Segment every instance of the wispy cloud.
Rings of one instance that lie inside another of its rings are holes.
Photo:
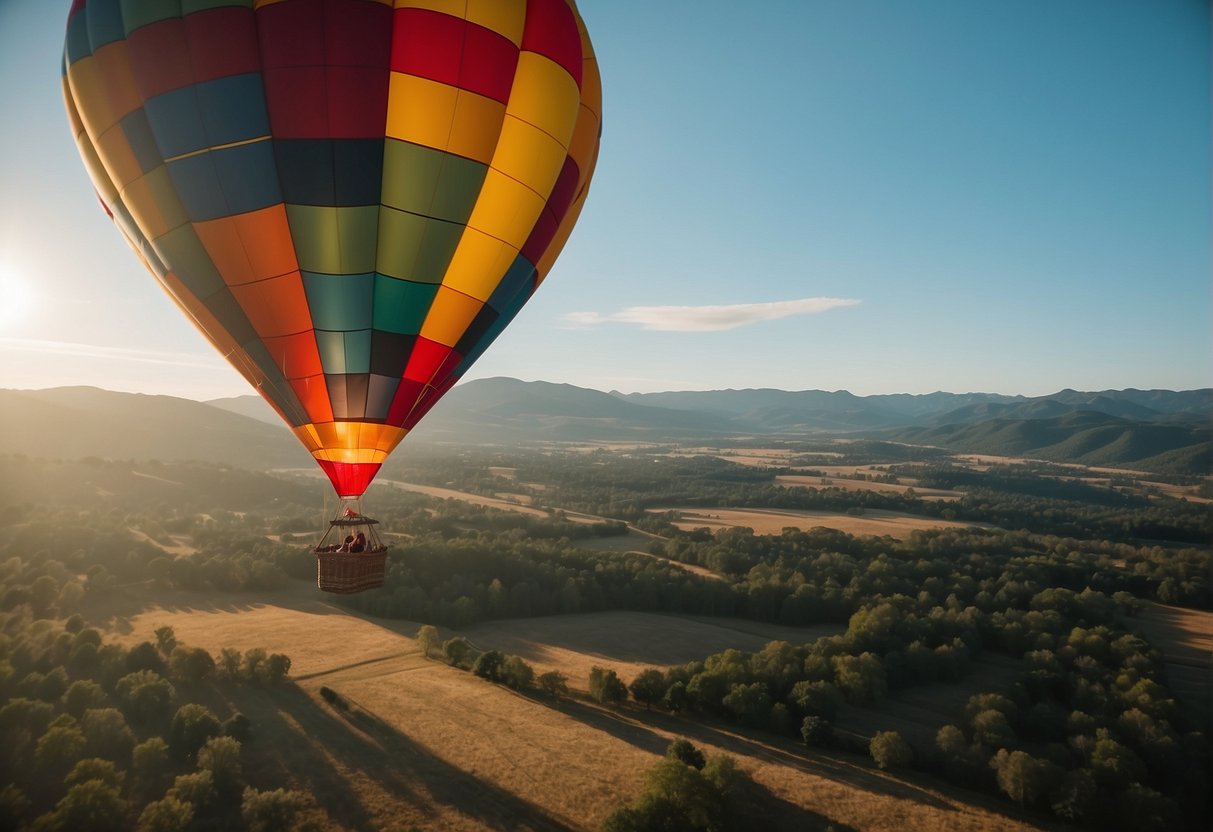
[[[764,303],[694,306],[638,306],[607,314],[595,312],[575,312],[564,314],[563,319],[568,328],[585,328],[612,323],[637,325],[646,330],[680,332],[701,332],[724,331],[756,323],[794,316],[817,314],[833,309],[857,305],[862,301],[857,299],[814,297]]]
[[[208,360],[193,354],[103,346],[71,342],[0,337],[0,351],[22,352],[138,363],[176,366],[212,370],[225,369],[225,364],[218,360]]]

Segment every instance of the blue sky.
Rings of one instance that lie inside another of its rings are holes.
[[[1210,261],[1210,9],[1202,0],[767,0],[752,4],[698,0],[580,0],[600,62],[604,87],[604,135],[599,165],[581,221],[547,282],[467,378],[502,375],[629,391],[758,387],[845,389],[861,394],[944,390],[1044,394],[1063,388],[1193,388],[1213,385]],[[0,0],[0,388],[80,384],[204,399],[250,392],[145,274],[101,212],[69,136],[59,92],[59,61],[67,1]]]

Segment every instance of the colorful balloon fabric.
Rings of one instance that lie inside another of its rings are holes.
[[[340,496],[361,496],[388,454],[506,327],[548,273],[581,211],[598,154],[602,90],[591,43],[572,0],[74,0],[67,22],[63,86],[68,114],[83,159],[104,207],[141,260],[208,339],[274,407],[327,473]]]

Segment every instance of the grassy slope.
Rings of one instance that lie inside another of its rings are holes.
[[[903,777],[878,772],[864,758],[808,752],[790,740],[640,709],[602,710],[578,698],[559,702],[523,696],[422,657],[412,637],[417,625],[346,615],[302,583],[266,596],[213,597],[173,592],[146,609],[114,599],[106,613],[125,642],[149,638],[157,625],[170,624],[182,641],[211,649],[264,647],[292,655],[297,685],[275,693],[251,691],[234,704],[252,718],[257,739],[250,744],[250,773],[257,777],[276,772],[312,793],[343,829],[367,829],[409,823],[428,829],[590,829],[642,787],[642,771],[657,760],[672,737],[686,735],[710,753],[732,753],[765,789],[779,828],[822,828],[828,821],[859,829],[1037,829],[1038,819],[1020,820],[1009,806],[914,774]],[[533,654],[563,650],[574,688],[586,687],[579,669],[595,662],[622,669],[699,656],[725,645],[753,649],[768,633],[662,616],[616,613],[603,616],[556,617],[480,627],[468,634],[480,644],[527,642]],[[345,715],[325,704],[317,692],[323,684],[337,691],[354,707]]]

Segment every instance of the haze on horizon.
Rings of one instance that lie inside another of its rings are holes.
[[[505,376],[627,392],[753,388],[848,390],[858,395],[947,391],[1042,395],[1064,389],[1194,389],[1213,385],[1213,300],[1210,283],[1210,8],[1187,0],[1002,4],[989,0],[828,4],[787,0],[742,14],[727,2],[583,1],[580,6],[594,41],[605,89],[603,153],[584,214],[556,268],[527,308],[465,378]],[[59,65],[68,1],[4,0],[0,6],[0,110],[10,125],[0,142],[0,388],[41,388],[80,384],[204,400],[253,392],[189,325],[137,262],[100,210],[71,140],[59,93]]]

